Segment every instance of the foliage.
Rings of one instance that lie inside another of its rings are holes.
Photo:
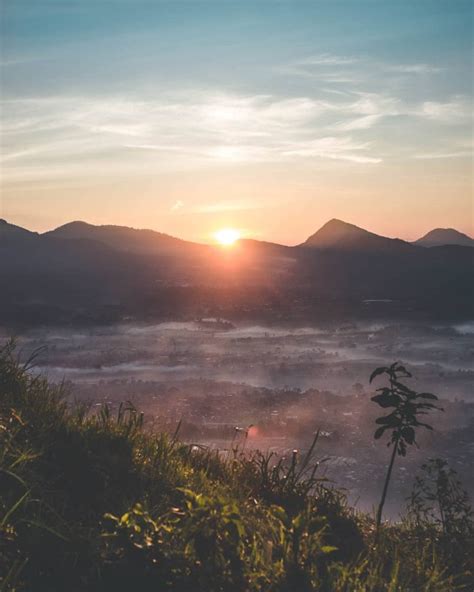
[[[376,545],[372,518],[352,511],[342,494],[319,477],[313,455],[317,438],[306,454],[295,453],[289,461],[281,461],[267,455],[238,452],[224,459],[217,452],[190,446],[166,434],[149,434],[142,429],[142,415],[130,404],[121,405],[117,413],[104,406],[96,415],[84,408],[67,408],[62,389],[31,373],[17,360],[13,343],[0,351],[0,591],[27,592],[108,592],[159,590],[181,592],[280,592],[307,591],[342,592],[437,591],[460,590],[469,582],[464,566],[454,562],[444,546],[442,536],[421,536],[409,522],[383,527]]]
[[[391,437],[386,446],[394,445],[377,514],[377,529],[381,523],[383,508],[396,454],[406,456],[407,447],[416,443],[416,428],[421,427],[432,430],[429,424],[419,421],[419,417],[435,409],[443,410],[430,401],[437,400],[437,395],[425,392],[417,393],[401,382],[401,378],[410,378],[411,374],[404,367],[396,362],[388,367],[380,367],[374,370],[370,377],[370,384],[377,376],[386,374],[390,385],[377,389],[378,394],[370,399],[384,409],[390,410],[389,414],[375,419],[379,425],[374,434],[374,439],[380,439],[387,430],[391,430]]]
[[[422,465],[419,473],[415,478],[413,489],[408,504],[407,519],[413,530],[421,537],[437,538],[449,554],[450,562],[459,566],[459,569],[468,569],[474,573],[474,516],[468,493],[464,490],[455,470],[450,467],[445,459],[438,458],[432,458]]]
[[[417,525],[430,524],[436,525],[444,535],[451,537],[474,535],[474,517],[467,492],[463,488],[455,470],[450,468],[446,460],[439,458],[433,458],[421,466],[420,474],[416,476],[412,493],[409,502],[409,514]]]
[[[183,507],[175,507],[155,519],[139,503],[119,518],[108,513],[105,518],[112,523],[108,526],[110,533],[102,535],[108,540],[106,554],[112,567],[104,576],[111,589],[128,589],[138,578],[142,583],[142,589],[153,589],[158,582],[164,589],[190,589],[207,590],[213,586],[217,588],[244,589],[251,573],[244,543],[245,527],[235,503],[229,503],[222,497],[210,497],[187,490],[182,490],[185,502]]]
[[[377,375],[386,374],[389,380],[389,386],[377,389],[378,394],[370,399],[385,409],[391,409],[390,413],[377,419],[375,423],[380,424],[374,435],[375,439],[380,439],[386,430],[392,430],[391,439],[387,445],[393,444],[396,448],[399,455],[406,456],[407,446],[415,444],[415,429],[421,426],[432,431],[431,425],[419,421],[418,417],[425,414],[434,409],[443,410],[434,404],[429,402],[438,399],[436,395],[427,392],[417,393],[400,382],[400,378],[413,376],[405,368],[398,363],[394,363],[389,367],[380,367],[375,370],[370,377],[370,383]]]

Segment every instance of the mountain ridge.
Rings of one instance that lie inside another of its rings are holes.
[[[116,318],[180,318],[233,315],[258,319],[263,315],[277,319],[295,318],[311,320],[332,310],[352,310],[365,315],[365,301],[387,301],[406,311],[426,311],[433,315],[472,317],[474,297],[471,248],[454,245],[426,248],[375,234],[348,223],[332,219],[302,245],[292,247],[243,238],[233,249],[189,242],[152,231],[112,226],[97,227],[79,222],[42,234],[32,233],[4,222],[0,228],[15,239],[0,241],[0,273],[3,283],[0,293],[0,320],[30,323],[68,321],[78,318],[93,320],[108,319],[111,304]]]
[[[42,236],[58,238],[70,240],[83,239],[98,241],[118,250],[146,254],[191,245],[197,244],[157,231],[149,229],[139,229],[131,227],[118,225],[95,225],[82,221],[72,221],[42,234]]]
[[[474,247],[474,239],[467,235],[453,228],[437,228],[430,231],[420,238],[416,240],[413,244],[424,247],[436,247],[448,245],[452,245]]]
[[[293,246],[283,244],[272,241],[253,239],[239,239],[241,244],[278,247],[289,249],[303,247],[326,249],[344,249],[357,248],[361,250],[373,248],[391,248],[400,247],[406,250],[411,247],[437,247],[447,245],[474,246],[474,239],[467,235],[453,228],[435,228],[413,242],[397,238],[392,238],[369,231],[356,225],[333,217],[303,242]],[[39,233],[11,223],[4,219],[0,219],[0,237],[45,237],[65,239],[83,239],[101,242],[119,250],[154,251],[157,247],[186,246],[205,247],[209,245],[180,238],[157,230],[113,224],[97,225],[81,220],[71,221],[43,233]],[[128,242],[128,246],[124,246],[124,240]]]
[[[406,241],[397,238],[393,239],[368,231],[353,224],[334,218],[325,224],[317,231],[309,237],[299,246],[321,249],[332,249],[349,251],[354,250],[364,251],[375,250],[409,251],[413,249],[412,245]]]
[[[0,241],[3,241],[11,239],[26,238],[32,239],[36,238],[40,236],[38,233],[34,232],[20,226],[13,224],[2,218],[0,221]]]

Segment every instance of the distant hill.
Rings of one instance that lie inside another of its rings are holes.
[[[59,227],[52,231],[45,233],[44,236],[65,239],[84,239],[98,241],[120,251],[124,251],[145,254],[153,254],[162,253],[166,251],[178,249],[196,244],[170,236],[166,234],[146,229],[137,229],[125,226],[109,225],[96,226],[82,221],[75,221]]]
[[[299,318],[303,323],[316,317],[325,318],[329,309],[345,314],[354,311],[365,315],[368,302],[389,302],[401,310],[446,317],[455,316],[472,317],[474,296],[473,250],[464,246],[448,245],[427,249],[421,246],[381,236],[339,220],[331,220],[302,244],[294,247],[252,240],[241,240],[231,249],[189,242],[158,232],[118,226],[96,226],[82,222],[73,222],[43,234],[34,233],[4,221],[0,221],[0,276],[3,280],[0,295],[0,322],[48,323],[84,319],[98,323],[101,319],[221,317],[282,320]]]
[[[416,241],[413,241],[415,245],[426,247],[432,247],[448,245],[453,245],[474,247],[474,239],[463,233],[451,228],[438,228],[433,230],[432,230]]]
[[[324,225],[315,233],[308,238],[301,246],[314,248],[347,251],[358,251],[375,252],[386,251],[405,252],[414,250],[411,244],[399,239],[393,239],[381,236],[363,229],[355,225],[336,219],[332,219]]]
[[[24,240],[33,240],[39,237],[38,233],[35,233],[18,226],[12,224],[3,219],[0,219],[0,246],[6,243],[11,241]]]

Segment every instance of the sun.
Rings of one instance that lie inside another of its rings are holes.
[[[224,228],[215,232],[214,235],[215,240],[222,246],[231,246],[235,244],[241,237],[241,235],[239,231],[235,229],[231,228]]]

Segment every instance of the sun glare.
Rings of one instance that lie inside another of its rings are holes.
[[[215,239],[220,245],[225,246],[230,246],[234,245],[236,241],[240,239],[241,236],[239,231],[235,229],[229,228],[224,228],[217,231],[214,235]]]

